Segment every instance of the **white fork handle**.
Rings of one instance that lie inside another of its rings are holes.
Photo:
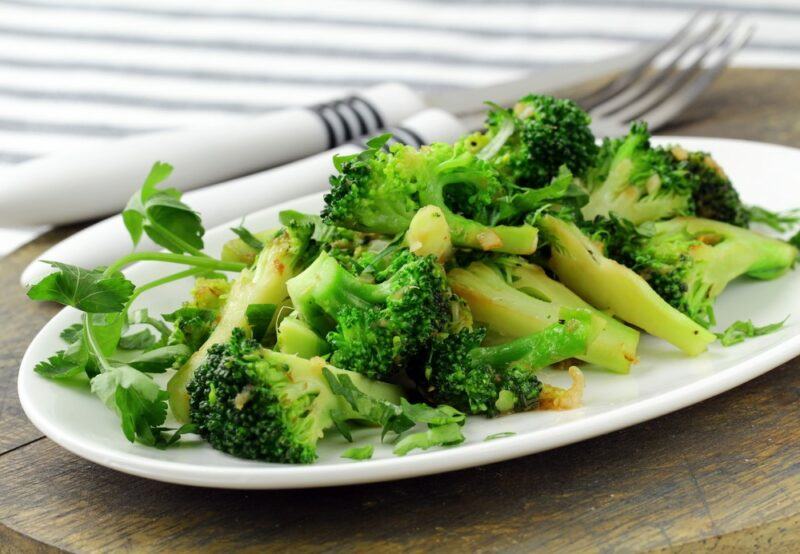
[[[347,144],[338,148],[287,165],[190,192],[184,195],[183,200],[200,214],[207,229],[230,221],[260,209],[326,189],[328,185],[328,176],[333,172],[332,155],[358,152],[363,147],[355,144]],[[31,285],[49,273],[52,269],[40,260],[53,260],[88,268],[107,264],[131,252],[131,242],[120,215],[115,215],[86,228],[50,248],[24,270],[21,279],[23,286]],[[465,133],[464,125],[449,113],[436,109],[429,109],[407,119],[400,127],[386,129],[400,141],[409,143],[452,142]],[[154,251],[162,249],[144,236],[136,251]]]
[[[254,117],[227,119],[221,123],[136,136],[108,142],[98,147],[79,147],[11,167],[0,174],[0,221],[4,226],[50,225],[65,224],[106,215],[120,210],[130,196],[140,185],[153,163],[158,160],[170,163],[175,168],[170,185],[183,190],[202,187],[300,159],[330,149],[383,127],[396,124],[425,108],[422,98],[409,88],[399,84],[384,84],[364,90],[351,96],[315,106],[277,111]]]

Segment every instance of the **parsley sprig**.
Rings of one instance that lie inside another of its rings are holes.
[[[106,267],[87,269],[54,261],[46,262],[56,270],[31,287],[27,296],[36,301],[52,301],[82,311],[81,323],[72,325],[60,334],[67,346],[33,368],[42,376],[53,379],[69,379],[84,375],[89,379],[91,390],[109,408],[118,414],[123,432],[128,440],[163,448],[175,443],[182,434],[193,431],[191,425],[174,430],[165,428],[168,395],[151,376],[181,363],[192,353],[186,344],[168,344],[171,330],[161,319],[149,316],[145,310],[131,311],[131,303],[144,292],[177,280],[219,271],[239,272],[247,266],[243,263],[222,261],[211,257],[202,251],[204,230],[200,216],[181,201],[181,193],[177,189],[156,187],[172,173],[172,166],[158,162],[152,168],[141,189],[134,194],[123,213],[123,220],[135,248],[144,234],[169,252],[132,252]],[[124,276],[122,269],[137,261],[159,261],[184,266],[189,268],[137,286]],[[131,325],[138,325],[139,329],[131,330]]]

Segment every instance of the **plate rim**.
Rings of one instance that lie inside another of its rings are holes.
[[[727,391],[768,372],[800,354],[800,329],[782,342],[719,371],[714,372],[688,384],[629,404],[611,408],[588,419],[579,419],[494,441],[465,443],[453,449],[446,448],[399,457],[349,463],[322,465],[269,465],[261,467],[211,467],[182,462],[154,459],[73,437],[48,419],[29,395],[27,385],[33,378],[43,378],[23,369],[33,367],[31,347],[57,319],[77,310],[67,307],[55,314],[38,332],[26,349],[19,368],[17,390],[24,413],[37,429],[61,447],[87,460],[124,473],[170,483],[205,487],[239,489],[282,489],[337,486],[397,480],[463,469],[528,455],[575,443],[638,424],[679,410]],[[709,137],[655,136],[654,141],[728,142],[780,149],[799,156],[800,150],[789,146],[747,140]],[[275,211],[312,198],[319,198],[323,193],[314,193],[252,212]],[[228,226],[220,225],[208,230],[214,231]]]

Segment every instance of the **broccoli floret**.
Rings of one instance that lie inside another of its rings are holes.
[[[589,201],[581,210],[585,219],[591,220],[599,216],[606,217],[613,214],[637,224],[684,215],[693,215],[746,227],[749,221],[749,210],[741,201],[737,192],[721,168],[706,152],[688,152],[679,146],[651,147],[646,123],[634,123],[627,137],[605,140],[593,168],[587,171],[583,183],[589,194]]]
[[[325,197],[325,207],[321,215],[327,223],[365,232],[395,235],[405,232],[416,212],[424,206],[433,205],[441,210],[448,224],[454,246],[521,254],[530,254],[536,250],[537,230],[530,225],[512,226],[493,225],[494,201],[508,193],[507,188],[491,165],[471,153],[457,150],[451,145],[438,143],[417,149],[408,146],[394,145],[389,153],[378,147],[372,147],[359,155],[337,160],[338,174],[331,177],[331,190]]]
[[[695,215],[701,218],[717,220],[741,227],[747,227],[750,221],[749,209],[743,204],[738,193],[729,179],[722,169],[709,154],[702,152],[688,152],[679,147],[674,146],[667,149],[674,155],[678,170],[685,170],[692,181],[692,199],[693,209],[689,215]]]
[[[770,279],[780,276],[792,267],[797,257],[797,249],[786,242],[718,221],[689,217],[684,217],[655,223],[645,228],[636,228],[628,223],[615,219],[606,222],[605,241],[607,255],[639,273],[659,295],[671,305],[705,327],[715,323],[713,306],[716,298],[731,280],[743,275],[759,279]]]
[[[549,265],[561,282],[592,305],[671,343],[692,356],[700,354],[716,339],[715,335],[673,307],[651,288],[645,280],[629,268],[605,256],[602,247],[591,240],[574,224],[548,215],[541,219],[540,226],[550,245],[551,254]]]
[[[484,329],[464,329],[456,333],[441,335],[434,340],[429,357],[421,374],[412,375],[423,397],[430,402],[447,404],[467,413],[493,415],[500,413],[523,411],[535,408],[543,385],[535,375],[538,369],[585,353],[590,340],[590,313],[580,310],[563,310],[563,319],[538,332],[496,346],[480,346],[486,335]]]
[[[589,201],[581,210],[585,219],[591,220],[598,216],[607,216],[612,213],[638,224],[643,222],[671,217],[675,215],[692,213],[694,208],[692,197],[695,183],[685,168],[679,167],[674,156],[669,150],[651,147],[649,142],[650,136],[645,123],[634,123],[627,137],[616,139],[605,139],[594,167],[588,171],[584,183],[589,193]]]
[[[193,352],[197,351],[207,340],[216,325],[219,315],[218,310],[196,308],[189,306],[185,306],[173,312],[162,316],[164,320],[172,324],[172,329],[167,341],[167,345],[185,344]]]
[[[489,161],[505,176],[517,185],[534,188],[546,186],[557,174],[563,164],[574,174],[580,176],[590,167],[598,151],[594,136],[590,128],[591,118],[572,100],[540,95],[528,95],[520,100],[512,109],[496,107],[488,112],[485,132],[467,136],[462,142],[470,150],[477,152],[480,157]]]
[[[498,259],[472,263],[468,267],[452,269],[448,274],[448,280],[454,291],[467,302],[476,321],[490,328],[493,333],[506,340],[512,339],[545,329],[559,319],[561,310],[565,308],[577,308],[587,310],[591,315],[591,323],[595,336],[585,352],[577,358],[616,372],[627,373],[636,359],[639,333],[604,313],[593,308],[561,283],[549,278],[540,267],[515,257],[503,257]]]
[[[398,403],[401,397],[399,389],[392,385],[371,381],[362,376],[329,366],[320,358],[309,360],[264,349],[254,341],[247,339],[244,331],[238,328],[233,330],[229,341],[212,346],[188,385],[190,416],[199,434],[215,448],[238,457],[281,463],[312,463],[316,458],[316,443],[333,424],[332,411],[340,420],[361,419],[343,398],[333,393],[323,373],[324,368],[338,376],[345,373],[358,389],[372,398]]]
[[[182,422],[188,422],[188,399],[186,388],[195,371],[203,361],[209,348],[215,344],[227,341],[235,328],[249,329],[247,314],[248,307],[254,304],[268,304],[279,305],[287,296],[286,282],[302,269],[308,257],[315,249],[311,239],[313,229],[309,226],[298,226],[281,230],[259,254],[254,263],[253,267],[243,270],[233,283],[227,299],[220,313],[219,322],[203,345],[197,350],[169,381],[170,406],[175,417]]]
[[[324,252],[302,273],[288,282],[288,290],[295,308],[314,329],[325,335],[333,351],[331,359],[335,365],[375,378],[386,378],[405,368],[421,351],[433,335],[440,331],[450,316],[451,293],[443,269],[432,256],[419,257],[405,249],[393,259],[389,268],[375,274],[378,283],[368,283],[351,274],[332,257]]]

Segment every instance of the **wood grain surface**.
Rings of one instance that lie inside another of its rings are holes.
[[[16,398],[16,372],[25,347],[57,308],[27,301],[17,282],[20,271],[36,254],[76,229],[55,230],[0,262],[0,478],[0,552],[101,551],[326,551],[533,551],[598,552],[648,550],[669,552],[728,551],[800,552],[800,359],[796,359],[750,383],[688,409],[616,433],[560,449],[479,468],[398,482],[317,490],[254,492],[211,490],[162,484],[114,472],[73,456],[45,438],[26,420]],[[669,133],[744,138],[800,146],[800,71],[731,70],[682,117]]]

